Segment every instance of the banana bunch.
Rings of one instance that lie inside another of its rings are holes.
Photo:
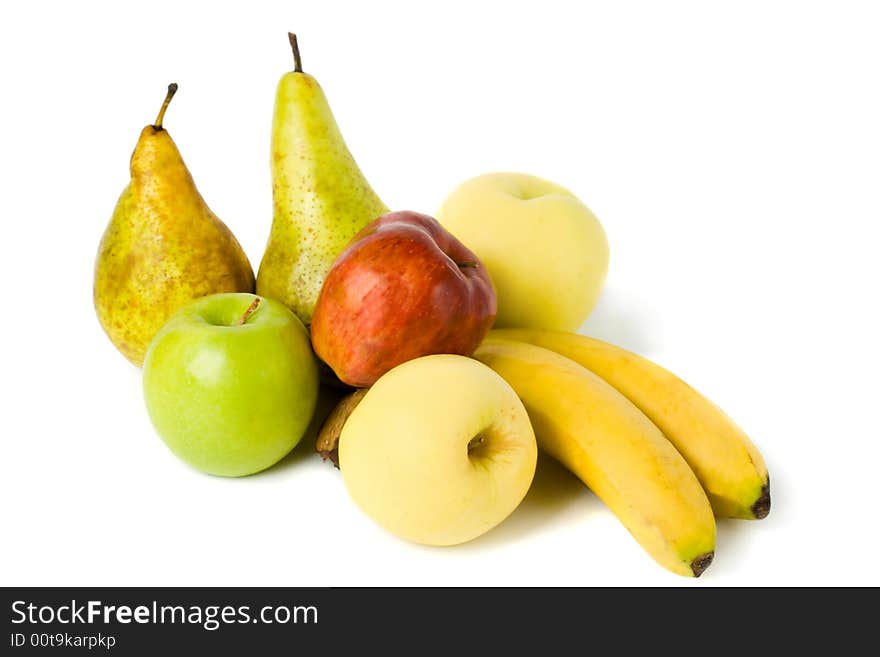
[[[769,476],[761,455],[743,432],[718,407],[674,375],[649,360],[600,340],[569,333],[527,329],[493,330],[473,356],[499,373],[514,388],[526,407],[540,447],[578,476],[615,514],[647,552],[669,571],[697,578],[713,560],[715,544],[715,517],[759,519],[770,513]]]

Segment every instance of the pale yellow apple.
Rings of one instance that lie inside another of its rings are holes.
[[[498,374],[477,361],[457,355],[432,355],[408,361],[385,374],[371,387],[344,425],[339,442],[339,466],[350,495],[365,513],[393,534],[418,543],[433,545],[452,545],[471,540],[496,526],[518,506],[530,486],[535,471],[537,454],[535,437],[526,411],[513,389]]]
[[[446,199],[437,216],[440,222],[479,257],[487,268],[496,288],[498,301],[497,327],[523,327],[574,331],[585,321],[597,302],[608,268],[609,250],[605,232],[594,214],[567,189],[539,177],[514,173],[493,173],[465,181]]]

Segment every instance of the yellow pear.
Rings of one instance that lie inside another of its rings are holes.
[[[131,181],[122,193],[99,246],[94,275],[94,303],[100,323],[115,346],[135,365],[141,366],[150,341],[174,311],[196,298],[219,292],[253,292],[255,282],[252,268],[241,246],[228,228],[209,208],[200,194],[174,142],[162,125],[164,113],[178,85],[171,84],[155,124],[146,126],[142,131],[130,162]]]
[[[311,322],[312,314],[325,278],[336,257],[365,225],[389,211],[372,189],[355,162],[343,139],[321,86],[313,76],[303,72],[295,34],[289,34],[294,57],[294,70],[283,75],[279,82],[276,95],[271,142],[271,165],[273,189],[274,215],[270,236],[257,278],[257,294],[281,300],[308,326]]]

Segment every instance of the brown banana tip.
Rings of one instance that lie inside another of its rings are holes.
[[[694,577],[699,577],[707,569],[714,559],[714,551],[712,551],[698,556],[690,563]]]
[[[325,420],[318,433],[315,444],[315,450],[325,461],[329,459],[338,470],[339,467],[338,446],[342,430],[348,418],[367,392],[367,389],[358,389],[340,400]]]
[[[321,457],[323,461],[329,460],[336,469],[339,469],[338,448],[334,447],[333,449],[327,450],[322,450],[318,449],[316,450]]]
[[[769,477],[767,483],[762,487],[761,494],[758,500],[752,505],[751,510],[756,519],[762,519],[768,517],[771,507],[771,501],[769,483]]]

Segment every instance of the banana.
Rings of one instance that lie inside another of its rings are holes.
[[[715,523],[710,504],[695,475],[681,456],[655,425],[627,399],[599,377],[573,361],[549,350],[523,343],[489,337],[473,356],[497,372],[514,388],[526,407],[540,447],[577,475],[615,514],[641,545],[659,563],[676,574],[698,577],[714,557]]]
[[[770,514],[769,472],[761,455],[742,430],[718,407],[676,376],[647,359],[600,340],[570,333],[525,329],[493,330],[491,336],[525,342],[552,350],[582,365],[612,385],[651,419],[683,456],[695,473],[707,494],[717,517],[760,519]]]

